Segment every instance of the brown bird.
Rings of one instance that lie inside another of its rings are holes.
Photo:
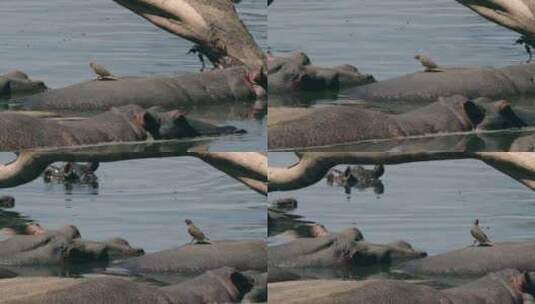
[[[188,228],[188,232],[192,237],[192,239],[190,243],[191,244],[195,241],[197,241],[197,243],[210,243],[206,240],[209,240],[201,230],[193,224],[191,220],[187,219],[186,218],[185,222]]]
[[[419,60],[421,64],[425,67],[425,72],[440,72],[439,66],[432,60],[428,57],[424,55],[418,54],[414,57],[417,60]]]
[[[96,75],[98,76],[97,79],[102,80],[116,80],[117,78],[111,74],[111,72],[101,65],[98,64],[94,62],[90,62],[89,65],[93,70]]]
[[[492,243],[487,236],[482,230],[479,225],[479,220],[475,218],[474,224],[470,232],[474,239],[473,245],[474,245],[479,242],[479,246],[492,246]]]

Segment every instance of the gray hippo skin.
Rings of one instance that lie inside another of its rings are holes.
[[[282,149],[310,147],[346,143],[375,139],[391,139],[419,135],[447,132],[461,132],[473,130],[483,119],[484,112],[473,102],[462,96],[453,96],[446,98],[441,98],[436,102],[418,109],[401,114],[392,115],[375,110],[370,110],[352,106],[333,106],[310,109],[302,108],[270,108],[270,114],[268,118],[268,149]]]
[[[530,293],[533,287],[531,275],[510,269],[494,273],[491,273],[484,277],[458,287],[440,290],[427,286],[413,284],[398,280],[373,279],[362,281],[323,280],[314,280],[274,283],[268,284],[269,298],[274,303],[296,303],[377,304],[465,304],[469,303],[480,304],[532,304],[533,297]]]
[[[238,303],[252,287],[254,282],[251,277],[229,268],[222,268],[211,271],[185,282],[161,288],[154,287],[147,284],[133,282],[124,278],[103,277],[88,279],[56,278],[52,277],[44,278],[19,278],[0,280],[0,303],[4,304],[27,303],[25,304],[50,303],[65,304],[69,303],[86,304],[102,304],[106,303],[123,304],[143,304],[147,303],[174,304]],[[20,292],[20,287],[24,286],[24,292]]]
[[[150,77],[146,78],[132,77],[126,77],[111,81],[104,81],[94,80],[81,83],[62,88],[49,90],[43,93],[27,97],[22,100],[22,108],[36,110],[69,110],[73,111],[106,110],[113,107],[131,104],[136,104],[144,108],[158,105],[166,108],[173,109],[188,105],[217,104],[228,102],[254,100],[256,97],[254,80],[250,80],[249,72],[243,67],[235,67],[226,69],[171,77]]]
[[[369,101],[386,102],[400,101],[415,102],[432,102],[441,96],[449,96],[459,94],[469,98],[486,97],[494,99],[505,98],[518,95],[535,95],[535,63],[510,66],[501,68],[447,68],[440,72],[418,72],[387,80],[359,87],[343,90],[342,94],[348,96]]]
[[[338,267],[367,266],[381,264],[389,264],[411,259],[424,257],[427,253],[414,250],[410,244],[400,241],[388,244],[374,244],[364,241],[362,235],[358,229],[351,228],[339,233],[317,238],[306,238],[298,239],[282,245],[270,246],[268,249],[269,258],[268,262],[270,267],[283,268],[288,267],[292,268],[315,267]]]
[[[30,79],[27,74],[23,72],[18,70],[14,70],[4,75],[0,75],[0,98],[9,98],[13,96],[17,96],[34,94],[42,92],[47,89],[46,85],[41,81],[35,81]]]
[[[110,110],[83,120],[62,120],[58,121],[32,117],[26,115],[13,113],[0,113],[0,123],[3,127],[0,131],[0,150],[15,150],[39,147],[55,147],[93,144],[109,142],[143,141],[149,138],[158,139],[174,139],[207,135],[232,134],[240,134],[246,132],[230,126],[224,126],[220,127],[209,124],[187,119],[181,114],[177,116],[175,111],[160,112],[145,110],[137,105],[127,105],[110,109]]]
[[[288,57],[276,57],[268,56],[268,91],[272,94],[290,93],[294,92],[307,91],[335,90],[367,84],[375,81],[373,76],[360,73],[356,67],[350,65],[346,65],[330,68],[325,68],[312,65],[308,56],[303,53],[295,53]]]
[[[232,267],[239,271],[255,270],[263,272],[267,271],[267,254],[265,242],[260,240],[246,241],[237,241],[223,240],[221,241],[212,241],[211,244],[202,244],[186,245],[149,254],[139,257],[126,260],[113,266],[108,269],[109,273],[119,273],[133,275],[140,275],[148,277],[157,277],[171,275],[188,275],[201,273],[205,271],[223,267]]]
[[[29,266],[60,265],[67,262],[87,262],[108,261],[127,257],[138,256],[144,253],[142,249],[134,248],[129,245],[125,240],[117,238],[102,242],[98,242],[81,239],[80,234],[76,226],[68,225],[59,230],[53,231],[48,231],[43,234],[33,235],[17,235],[0,242],[0,265],[19,266]]]
[[[410,261],[400,266],[400,269],[411,274],[441,276],[449,275],[454,276],[479,276],[491,272],[507,268],[513,268],[522,271],[535,271],[535,241],[517,241],[513,242],[499,242],[495,243],[490,247],[468,247],[414,261]]]

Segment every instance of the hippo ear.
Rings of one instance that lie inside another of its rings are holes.
[[[472,101],[465,101],[463,104],[463,109],[466,115],[467,116],[474,127],[481,123],[483,120],[485,115],[481,108],[480,108]]]
[[[93,172],[94,172],[98,169],[99,165],[99,162],[94,161],[88,164],[90,165],[88,166],[90,171]]]
[[[65,174],[69,174],[72,170],[73,168],[73,164],[72,162],[68,162],[64,165],[63,169],[63,173]]]
[[[150,133],[154,139],[159,139],[159,130],[160,124],[159,119],[155,118],[152,114],[146,111],[142,111],[134,114],[133,121],[135,125],[139,127],[144,129]]]
[[[351,176],[351,170],[350,166],[347,166],[347,167],[344,172],[344,177],[348,177]]]

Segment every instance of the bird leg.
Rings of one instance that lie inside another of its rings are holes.
[[[529,57],[527,61],[526,62],[526,63],[530,63],[532,59],[533,56],[532,55],[531,48],[527,43],[524,45],[527,53],[528,53]]]
[[[195,45],[186,53],[189,54],[197,54],[198,57],[200,62],[201,62],[201,67],[200,71],[202,72],[204,71],[206,67],[204,58],[204,54],[203,54],[199,45]]]

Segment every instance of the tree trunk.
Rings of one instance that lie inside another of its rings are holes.
[[[500,25],[524,35],[532,38],[535,37],[535,0],[455,0],[458,2],[466,6],[485,18]]]
[[[237,65],[245,65],[252,69],[265,66],[265,55],[246,28],[239,17],[232,1],[226,0],[112,0],[131,10],[162,29],[188,40],[198,45],[198,50],[205,55],[216,67],[221,68]]]

